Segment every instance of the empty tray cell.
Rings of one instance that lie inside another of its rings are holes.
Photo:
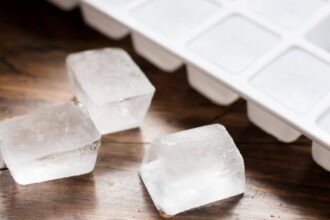
[[[111,38],[114,39],[120,39],[126,36],[129,32],[129,30],[124,26],[110,16],[99,10],[83,2],[81,5],[82,13],[85,21],[88,25],[102,33],[106,36]]]
[[[179,68],[183,63],[181,60],[174,55],[144,37],[139,34],[133,32],[132,36],[134,48],[135,48],[136,52],[147,59],[156,66],[164,71],[168,72],[172,72]]]
[[[276,117],[259,106],[253,103],[248,101],[247,104],[247,108],[248,116],[251,122],[252,122],[257,126],[269,134],[275,137],[279,140],[283,142],[288,143],[292,142],[298,139],[301,134],[296,130],[280,120]]]
[[[315,162],[320,166],[326,170],[330,172],[330,150],[322,146],[315,142],[313,142],[312,149],[312,156]]]
[[[74,8],[78,5],[78,0],[47,0],[50,2],[63,10],[70,10]]]
[[[191,86],[202,94],[206,96],[208,98],[213,102],[220,105],[229,105],[231,104],[239,98],[238,94],[235,93],[226,87],[225,85],[209,75],[209,74],[193,66],[189,65],[188,65],[187,69],[188,73],[188,79]]]
[[[293,111],[301,114],[309,111],[325,96],[329,93],[330,89],[329,82],[330,84],[330,66],[326,63],[314,56],[298,48],[292,48],[287,51],[265,68],[250,81],[253,86],[257,89],[271,97],[287,107],[288,108]]]
[[[233,73],[239,73],[260,58],[268,51],[279,41],[279,37],[258,25],[238,15],[233,15],[219,23],[189,43],[188,47],[196,53],[202,56],[219,67],[224,68]]]
[[[246,0],[242,2],[250,9],[254,11],[264,17],[277,24],[288,29],[298,28],[301,25],[314,14],[315,14],[317,10],[323,6],[326,2],[326,0],[250,0]]]
[[[315,44],[329,52],[330,52],[330,16],[329,16],[310,31],[307,35],[307,39],[311,41]]]
[[[186,35],[200,24],[209,18],[213,15],[217,14],[220,10],[220,6],[211,0],[182,0],[178,1],[176,0],[151,0],[141,6],[137,8],[132,12],[132,16],[138,21],[160,34],[174,40],[181,37]]]

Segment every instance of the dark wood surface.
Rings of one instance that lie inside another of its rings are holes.
[[[7,169],[0,176],[0,219],[158,219],[159,215],[138,176],[137,170],[143,156],[145,147],[156,137],[168,133],[212,123],[220,123],[225,125],[233,137],[245,159],[246,167],[247,186],[245,195],[217,203],[213,206],[192,211],[178,215],[176,219],[330,219],[330,174],[318,167],[312,160],[310,149],[311,142],[303,137],[292,144],[283,144],[260,130],[247,120],[245,102],[240,100],[228,107],[216,106],[189,87],[186,77],[186,69],[182,68],[173,74],[164,73],[135,53],[129,37],[119,41],[110,40],[84,25],[78,9],[66,14],[44,1],[10,0],[2,0],[0,4],[0,120],[25,113],[46,105],[75,99],[68,81],[64,65],[64,59],[71,52],[107,46],[125,48],[145,72],[157,89],[152,105],[144,124],[141,128],[104,136],[98,160],[94,172],[87,175],[25,186],[16,185]]]

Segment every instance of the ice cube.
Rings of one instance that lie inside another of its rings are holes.
[[[78,100],[85,105],[91,117],[99,131],[103,134],[139,127],[150,105],[155,89],[144,74],[129,56],[126,52],[120,49],[106,48],[104,49],[92,50],[69,55],[67,59],[67,68],[70,79],[74,87]]]
[[[17,183],[22,184],[28,184],[72,176],[84,174],[92,171],[95,165],[101,137],[94,124],[83,110],[78,106],[72,103],[64,104],[40,110],[27,115],[16,117],[3,121],[0,125],[0,135],[2,139],[2,152],[4,160],[11,174]]]
[[[146,153],[140,168],[140,175],[157,209],[163,214],[167,216],[172,216],[184,211],[195,208],[243,193],[245,189],[245,178],[244,161],[239,151],[236,147],[232,139],[224,127],[218,124],[214,124],[172,134],[156,139]]]

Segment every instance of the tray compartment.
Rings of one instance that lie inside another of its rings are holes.
[[[178,1],[174,0],[151,0],[132,11],[132,15],[136,20],[168,40],[175,41],[179,40],[188,35],[188,33],[220,10],[220,6],[211,0],[182,0]],[[162,70],[169,72],[173,72],[184,63],[174,55],[152,41],[137,33],[132,34],[134,46],[137,52]]]
[[[307,39],[321,48],[327,51],[328,52],[330,52],[330,16],[328,16],[316,26],[308,33],[307,34]]]
[[[188,47],[195,53],[201,56],[210,62],[221,68],[225,69],[231,73],[238,74],[255,62],[271,49],[275,45],[279,42],[280,38],[276,35],[251,21],[237,14],[230,16],[224,20],[212,27],[189,43]]]
[[[322,146],[316,142],[313,142],[312,147],[312,156],[315,162],[320,166],[326,170],[330,172],[330,151],[326,148]]]
[[[212,77],[208,74],[192,65],[188,65],[187,68],[188,76],[188,80],[192,88],[193,88],[202,94],[209,99],[214,103],[220,105],[229,105],[236,101],[239,97],[239,95],[234,92],[227,87],[222,83]]]
[[[6,166],[2,156],[1,149],[0,151],[0,169],[6,168]],[[2,142],[0,138],[0,150],[2,146]],[[1,175],[1,170],[0,173]]]
[[[110,6],[110,7],[114,7],[119,8],[123,7],[135,1],[136,0],[95,0],[97,1],[104,2]]]
[[[169,39],[175,41],[187,35],[201,24],[214,15],[215,15],[221,11],[221,6],[211,0],[179,0],[181,1],[173,0],[150,0],[145,3],[131,11],[132,17],[142,24],[155,32],[161,36]]]
[[[83,2],[82,1],[81,8],[83,16],[83,17],[86,23],[91,27],[97,30],[106,36],[113,39],[120,39],[125,37],[129,33],[129,29],[127,28],[123,25],[118,22],[110,16],[95,8]]]
[[[287,29],[292,29],[297,28],[303,24],[325,4],[326,4],[326,0],[244,0],[243,3],[247,8],[255,12],[265,18],[278,25]]]
[[[137,33],[132,33],[132,39],[134,48],[137,53],[142,56],[149,61],[162,70],[166,72],[173,72],[183,65],[183,64],[182,60],[178,58],[174,55],[156,44],[144,37]]]
[[[304,114],[310,111],[330,92],[330,88],[329,84],[330,80],[330,66],[325,62],[313,55],[299,48],[293,47],[276,59],[269,65],[251,79],[250,82],[253,87],[277,101],[288,108],[290,110],[298,114]]]
[[[325,147],[314,141],[312,147],[312,155],[315,162],[325,169],[330,172],[330,149]],[[326,112],[319,117],[317,121],[317,125],[327,133],[330,135],[330,112],[328,109]]]
[[[301,134],[295,129],[285,123],[270,113],[265,110],[261,107],[249,101],[247,103],[247,108],[248,116],[251,122],[252,122],[258,127],[265,131],[267,133],[275,137],[279,140],[283,142],[288,143],[293,142],[299,138]]]

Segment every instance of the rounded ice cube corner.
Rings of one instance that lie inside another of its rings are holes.
[[[91,118],[102,135],[139,127],[142,123],[148,110],[155,92],[155,88],[142,71],[129,55],[124,50],[116,48],[104,48],[100,49],[90,50],[71,54],[66,58],[66,66],[70,81],[73,87],[78,100],[85,106]]]
[[[78,106],[71,102],[63,104],[41,109],[29,114],[8,119],[2,122],[0,128],[0,135],[3,137],[1,151],[5,162],[10,172],[14,179],[18,184],[25,185],[74,176],[85,174],[90,172],[94,169],[100,144],[101,135],[88,115]]]
[[[163,217],[170,217],[183,212],[210,204],[231,197],[244,193],[245,189],[245,171],[243,158],[226,129],[222,125],[214,124],[171,134],[155,139],[145,153],[144,158],[139,170],[140,176],[156,207]]]

